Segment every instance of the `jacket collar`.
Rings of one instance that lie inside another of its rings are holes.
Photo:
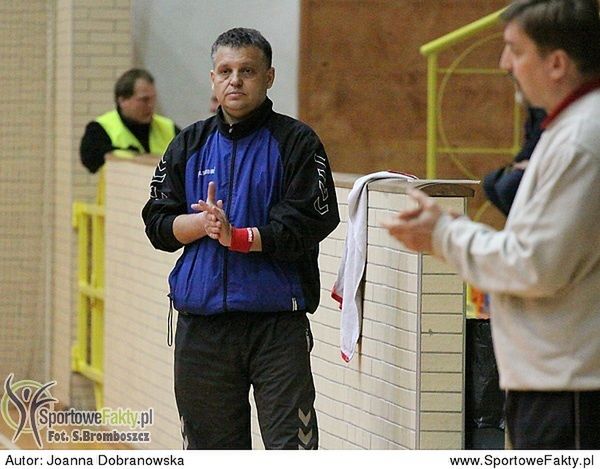
[[[219,107],[217,114],[217,121],[220,132],[230,139],[240,139],[250,134],[263,125],[272,112],[272,101],[267,97],[263,103],[245,119],[235,124],[230,124],[225,121],[224,118],[222,109]]]
[[[576,89],[552,110],[542,122],[541,125],[542,129],[546,129],[565,109],[580,98],[593,91],[600,88],[600,78],[588,82]]]

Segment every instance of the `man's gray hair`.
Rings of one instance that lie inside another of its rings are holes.
[[[216,52],[219,47],[229,47],[237,49],[247,47],[256,47],[262,51],[266,62],[267,68],[271,68],[272,58],[272,49],[270,44],[259,31],[249,28],[234,28],[220,34],[213,44],[211,50],[211,56],[214,64],[214,59]]]

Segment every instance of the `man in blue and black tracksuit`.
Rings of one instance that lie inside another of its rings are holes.
[[[313,342],[306,313],[314,313],[320,299],[318,244],[339,224],[339,218],[335,189],[326,153],[317,135],[307,125],[273,111],[267,92],[274,80],[271,46],[257,30],[236,28],[221,34],[213,44],[211,82],[220,106],[216,115],[187,127],[175,138],[157,167],[150,188],[150,199],[142,211],[147,235],[157,249],[169,251],[185,248],[169,278],[171,300],[179,313],[175,343],[175,389],[185,448],[251,449],[249,390],[252,385],[262,438],[266,448],[316,449],[318,445],[317,421],[314,408],[315,390],[309,361]]]

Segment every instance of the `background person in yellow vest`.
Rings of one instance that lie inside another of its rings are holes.
[[[153,77],[148,71],[135,68],[124,73],[117,81],[114,89],[116,109],[103,114],[87,125],[80,146],[80,154],[82,163],[91,173],[95,173],[104,165],[106,154],[111,153],[120,157],[129,158],[148,153],[162,155],[173,138],[180,130],[172,120],[154,113],[157,95]]]

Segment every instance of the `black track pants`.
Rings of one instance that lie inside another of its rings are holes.
[[[310,365],[310,353],[313,341],[306,313],[296,312],[280,313],[229,313],[212,316],[195,316],[179,313],[175,344],[175,394],[182,425],[184,449],[251,449],[249,389],[253,387],[262,438],[266,449],[317,449],[318,443],[317,421],[314,408],[315,391]]]
[[[506,420],[510,438],[513,449],[600,449],[600,391],[576,392],[530,392],[508,391],[506,402]]]

